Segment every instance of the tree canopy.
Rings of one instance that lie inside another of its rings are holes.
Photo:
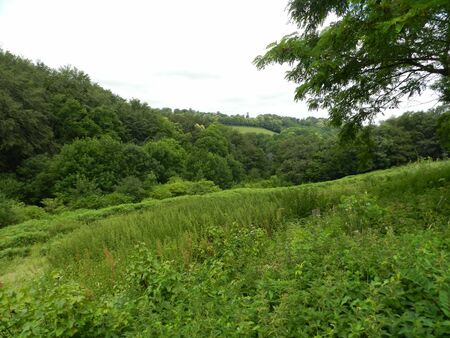
[[[299,32],[284,37],[278,42],[270,44],[266,53],[254,60],[259,70],[273,63],[287,64],[291,67],[285,78],[298,84],[295,96],[297,100],[306,99],[310,109],[324,108],[328,110],[333,123],[339,126],[344,125],[344,131],[355,131],[365,121],[370,120],[377,114],[389,108],[397,107],[403,98],[419,94],[428,86],[440,93],[440,102],[450,103],[450,2],[446,0],[329,0],[322,1],[308,0],[290,0],[288,6],[290,18],[299,27]]]
[[[338,129],[329,125],[326,119],[312,117],[301,119],[266,114],[254,117],[201,112],[188,109],[153,108],[136,99],[126,100],[92,82],[87,75],[75,68],[65,67],[55,70],[0,50],[0,207],[7,211],[0,216],[0,226],[21,221],[38,212],[59,212],[65,209],[97,208],[139,201],[145,198],[165,198],[187,194],[197,194],[240,186],[255,187],[267,187],[329,180],[365,171],[387,168],[423,158],[445,158],[450,150],[449,138],[450,118],[448,105],[423,113],[406,113],[402,116],[363,128],[362,135],[368,135],[368,140],[342,144],[338,138]],[[265,128],[274,132],[269,134],[257,132],[243,133],[236,126]],[[34,205],[30,210],[24,203]]]

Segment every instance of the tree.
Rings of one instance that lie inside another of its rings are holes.
[[[195,147],[199,149],[219,155],[223,157],[229,154],[230,150],[230,143],[226,136],[226,128],[217,124],[213,124],[208,127],[201,132],[198,138],[195,143]]]
[[[234,171],[230,166],[229,159],[214,153],[204,151],[204,150],[200,149],[189,154],[188,165],[189,170],[188,175],[191,180],[197,180],[206,179],[212,181],[223,189],[230,188],[233,184],[234,176],[233,178]]]
[[[287,79],[300,85],[296,89],[295,100],[306,99],[310,109],[324,108],[328,110],[332,121],[335,125],[344,126],[344,132],[351,132],[356,130],[366,121],[388,108],[397,107],[403,97],[419,94],[426,88],[430,87],[438,91],[442,102],[450,102],[450,2],[446,0],[330,0],[321,1],[309,0],[290,0],[288,6],[289,15],[302,31],[284,37],[278,42],[272,43],[265,54],[254,59],[256,66],[261,69],[272,63],[287,64],[292,67],[286,74]]]
[[[45,116],[41,112],[30,109],[26,109],[20,104],[14,101],[9,94],[0,88],[0,171],[10,171],[15,169],[23,159],[53,148],[53,134]]]
[[[438,123],[438,128],[437,133],[439,137],[441,143],[444,148],[448,151],[450,151],[450,111],[448,111],[440,116]]]
[[[125,178],[131,176],[135,176],[142,179],[153,169],[150,156],[140,147],[136,145],[124,144],[108,136],[104,136],[100,138],[87,138],[75,141],[64,145],[60,153],[52,158],[49,170],[53,176],[53,181],[55,182],[54,193],[66,194],[74,189],[82,191],[89,190],[84,187],[91,187],[95,186],[101,193],[110,193]],[[80,185],[84,188],[79,190]],[[86,182],[92,183],[90,186]]]
[[[155,168],[154,172],[159,182],[165,183],[173,176],[183,176],[185,172],[187,156],[186,152],[182,147],[175,139],[166,138],[158,141],[146,143],[143,148],[155,162]]]
[[[119,106],[118,111],[119,117],[124,129],[124,137],[123,141],[142,144],[150,140],[157,140],[166,137],[174,137],[176,133],[175,126],[165,117],[160,114],[155,110],[150,108],[146,103],[143,103],[136,99],[132,99],[129,103],[125,103]]]

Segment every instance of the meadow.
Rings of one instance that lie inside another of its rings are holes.
[[[185,196],[158,201],[146,201],[98,210],[69,212],[47,219],[31,221],[0,229],[0,270],[3,286],[0,290],[0,333],[4,336],[131,336],[249,336],[309,337],[314,336],[446,336],[450,334],[450,161],[424,161],[406,166],[349,177],[333,181],[281,188],[228,190],[200,196]]]
[[[232,129],[242,133],[251,133],[267,135],[271,136],[276,134],[276,133],[270,130],[263,128],[259,127],[245,126],[230,126]]]

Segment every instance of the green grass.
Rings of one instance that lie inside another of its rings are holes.
[[[438,179],[449,180],[448,162],[414,164],[408,167],[350,177],[338,181],[304,185],[299,187],[264,189],[239,189],[201,196],[191,196],[137,205],[143,210],[121,214],[95,221],[95,215],[107,213],[111,209],[89,212],[82,217],[93,221],[79,223],[75,231],[69,235],[59,238],[46,248],[46,256],[54,268],[67,270],[70,275],[79,276],[83,283],[94,289],[107,289],[105,280],[109,280],[110,268],[104,257],[105,249],[112,253],[118,261],[115,268],[117,274],[124,273],[131,247],[142,241],[155,250],[163,251],[167,257],[189,259],[184,252],[186,239],[194,239],[200,236],[203,228],[210,226],[227,226],[234,223],[242,225],[256,224],[270,231],[289,220],[308,216],[313,209],[327,210],[337,204],[344,195],[353,195],[368,191],[378,194],[390,194],[414,188],[419,191],[433,182],[432,175],[437,175]],[[423,174],[426,167],[427,175]],[[414,179],[414,185],[409,184]]]
[[[450,161],[416,163],[404,167],[349,177],[335,181],[284,188],[231,190],[200,196],[189,196],[117,208],[68,214],[47,222],[47,230],[37,231],[38,223],[30,222],[10,228],[8,233],[26,231],[37,240],[28,246],[25,239],[18,239],[9,249],[31,248],[29,253],[17,254],[13,260],[20,278],[31,280],[32,273],[43,274],[44,278],[15,294],[8,293],[9,288],[0,289],[0,302],[5,310],[0,315],[0,335],[6,328],[15,335],[43,336],[81,334],[93,336],[119,335],[138,336],[355,336],[446,336],[450,334]],[[57,236],[56,226],[65,222],[70,229]]]
[[[247,126],[228,126],[231,128],[242,133],[249,133],[262,134],[271,136],[276,134],[276,133],[270,130],[264,128]]]

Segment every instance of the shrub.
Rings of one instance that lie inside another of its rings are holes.
[[[63,282],[63,278],[55,273],[53,280],[41,282],[29,288],[24,288],[17,292],[0,289],[0,332],[0,336],[31,337],[69,337],[78,336],[101,337],[110,337],[113,331],[118,335],[125,331],[131,320],[129,313],[126,309],[127,303],[120,302],[116,299],[102,300],[94,302],[94,298],[89,291],[73,283]]]
[[[12,208],[12,212],[15,213],[19,223],[27,220],[30,219],[40,219],[46,216],[46,213],[44,209],[40,207],[36,206],[31,206],[25,205],[21,203],[15,203]]]
[[[220,188],[215,185],[214,182],[205,180],[195,181],[197,182],[186,181],[180,178],[176,177],[172,177],[167,184],[160,185],[154,186],[149,196],[156,199],[162,199],[179,196],[186,195],[200,195],[212,192],[220,191]]]
[[[188,189],[188,194],[191,195],[202,195],[207,193],[216,192],[221,190],[219,187],[214,184],[214,182],[206,180],[200,180],[195,182],[191,182],[191,183]]]
[[[128,176],[121,181],[116,187],[115,192],[128,196],[134,201],[139,201],[146,197],[148,193],[144,190],[142,181],[137,178],[138,177],[132,176]]]
[[[4,194],[0,193],[0,227],[2,227],[13,223],[17,220],[15,216],[12,212],[13,202],[12,200],[7,198]]]
[[[133,202],[133,198],[130,196],[122,193],[116,192],[112,192],[114,193],[104,195],[99,198],[101,206],[104,207],[117,205],[129,203]]]
[[[57,198],[44,198],[41,202],[43,206],[44,210],[50,213],[57,213],[63,211],[65,208],[63,200],[61,198],[55,197]]]
[[[23,184],[17,180],[14,174],[0,174],[0,192],[4,194],[7,197],[13,199],[20,199],[22,194],[23,186]]]
[[[3,227],[7,225],[23,222],[29,219],[37,219],[42,218],[46,215],[45,210],[41,208],[36,206],[27,206],[21,202],[17,202],[11,199],[6,198],[6,196],[0,193],[0,227]]]

